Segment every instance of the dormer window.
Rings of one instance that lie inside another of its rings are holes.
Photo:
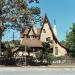
[[[46,33],[46,31],[47,30],[43,29],[43,32]]]
[[[48,42],[50,42],[51,38],[49,37],[47,37],[46,40]]]

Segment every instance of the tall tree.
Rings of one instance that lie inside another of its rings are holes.
[[[42,43],[43,47],[40,51],[36,53],[36,59],[40,60],[42,64],[45,59],[45,63],[47,64],[51,64],[50,60],[51,62],[53,58],[51,47],[50,49],[50,45],[49,42],[46,43],[44,42]]]
[[[75,23],[73,23],[73,27],[72,27],[70,32],[67,34],[66,39],[66,47],[70,49],[69,50],[70,56],[75,57]]]
[[[23,29],[21,28],[29,27],[33,24],[36,23],[41,19],[40,14],[40,8],[38,6],[34,6],[32,7],[31,8],[30,3],[34,2],[39,3],[39,1],[37,0],[0,0],[0,24],[1,22],[0,27],[0,52],[1,50],[1,42],[3,31],[8,28],[10,28],[15,29],[20,31]]]
[[[75,23],[73,24],[72,33],[72,41],[71,45],[70,50],[71,53],[70,53],[72,57],[75,57]]]

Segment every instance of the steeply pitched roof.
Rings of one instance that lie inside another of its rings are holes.
[[[28,34],[28,33],[30,29],[26,28],[27,29],[23,29],[22,33],[21,31],[21,36],[23,37]]]
[[[37,34],[40,34],[41,28],[40,28],[38,29],[37,30]]]
[[[34,32],[33,25],[28,32],[27,34],[28,36],[31,30],[32,30],[34,34],[35,35],[36,35],[35,30]]]
[[[29,35],[30,31],[31,31],[31,29],[36,37],[36,34],[34,30],[33,26],[32,24],[31,28],[27,28],[22,30],[24,31],[20,33],[23,35],[27,35],[25,36]]]
[[[67,48],[63,46],[58,40],[54,33],[49,20],[47,16],[47,14],[45,14],[45,15],[42,28],[41,27],[40,35],[41,37],[41,33],[45,23],[48,23],[50,29],[52,33],[53,38],[55,41],[57,43],[61,46],[66,49]]]

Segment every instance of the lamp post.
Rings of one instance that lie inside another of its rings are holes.
[[[25,44],[25,67],[26,65],[26,52],[27,46]],[[26,35],[25,33],[25,37],[26,39]]]
[[[0,57],[1,55],[1,34],[0,36]]]
[[[25,67],[26,65],[26,44],[25,46]]]

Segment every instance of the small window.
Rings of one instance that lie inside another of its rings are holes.
[[[50,42],[51,38],[49,36],[48,38],[47,36],[46,41]]]
[[[46,31],[47,30],[43,29],[43,32],[46,33]]]
[[[55,55],[58,55],[58,47],[55,47]]]
[[[33,39],[34,38],[33,35],[30,35],[30,39]]]

